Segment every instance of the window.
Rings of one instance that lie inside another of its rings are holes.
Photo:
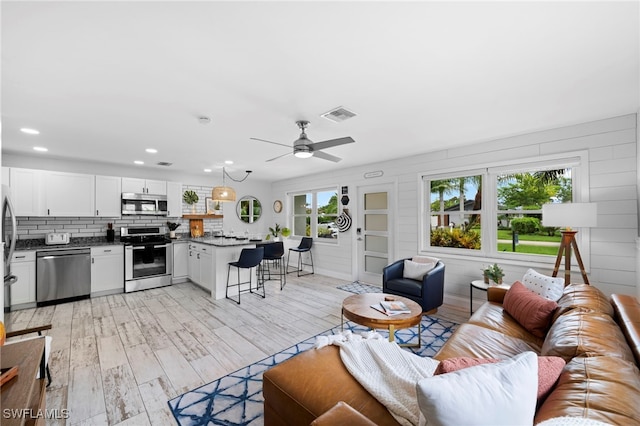
[[[320,239],[324,241],[337,240],[338,236],[338,231],[336,223],[338,216],[338,192],[334,189],[327,189],[311,192],[292,195],[293,204],[292,219],[293,227],[292,234],[296,236],[308,236]]]
[[[586,178],[580,179],[580,175],[588,177],[586,152],[561,159],[525,162],[514,165],[491,167],[485,169],[423,176],[423,195],[425,202],[425,215],[422,222],[424,239],[421,244],[424,250],[518,259],[525,258],[542,260],[541,256],[557,256],[561,238],[560,229],[542,226],[542,205],[548,203],[565,203],[587,199],[588,185]]]
[[[430,180],[429,185],[431,197],[430,208],[430,245],[438,247],[450,247],[477,250],[481,249],[481,241],[482,229],[481,225],[482,209],[482,175],[468,175],[464,176]]]

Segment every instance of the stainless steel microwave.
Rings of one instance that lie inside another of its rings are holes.
[[[144,215],[167,216],[167,199],[166,195],[143,194],[139,193],[122,193],[122,215]]]

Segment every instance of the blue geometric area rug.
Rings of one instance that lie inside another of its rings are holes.
[[[293,346],[203,386],[188,392],[169,401],[169,406],[177,422],[182,426],[209,425],[240,425],[263,426],[263,416],[262,373],[268,369],[304,351],[313,349],[317,335]],[[420,348],[404,348],[422,356],[433,356],[453,333],[458,325],[452,322],[424,315],[421,324],[421,334],[422,344]],[[396,342],[401,343],[417,343],[417,327],[396,330]],[[367,332],[367,328],[348,321],[344,327],[355,333]],[[327,335],[341,333],[340,325],[318,335]],[[383,337],[388,338],[388,331],[377,330]]]
[[[354,281],[356,282],[340,285],[336,288],[353,293],[359,294],[366,293],[382,293],[382,288],[377,286],[369,285],[370,284],[361,283],[358,281]]]

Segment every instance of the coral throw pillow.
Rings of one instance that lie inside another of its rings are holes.
[[[566,363],[563,358],[552,356],[538,356],[538,385],[537,396],[538,402],[543,401],[556,383]],[[456,357],[443,360],[439,363],[433,375],[443,374],[478,365],[501,362],[500,360],[491,358]]]
[[[556,302],[542,297],[529,290],[521,282],[516,281],[507,292],[504,297],[503,306],[504,310],[529,332],[538,337],[543,338],[548,330],[553,313],[558,306]]]

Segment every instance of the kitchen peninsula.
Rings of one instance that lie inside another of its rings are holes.
[[[190,280],[211,293],[213,299],[220,299],[225,298],[228,266],[229,262],[237,261],[243,248],[254,248],[258,245],[266,243],[261,240],[240,239],[225,237],[203,237],[201,238],[186,238],[188,245],[188,267]],[[237,286],[230,290],[230,296],[237,296]],[[250,273],[255,274],[255,270]]]

